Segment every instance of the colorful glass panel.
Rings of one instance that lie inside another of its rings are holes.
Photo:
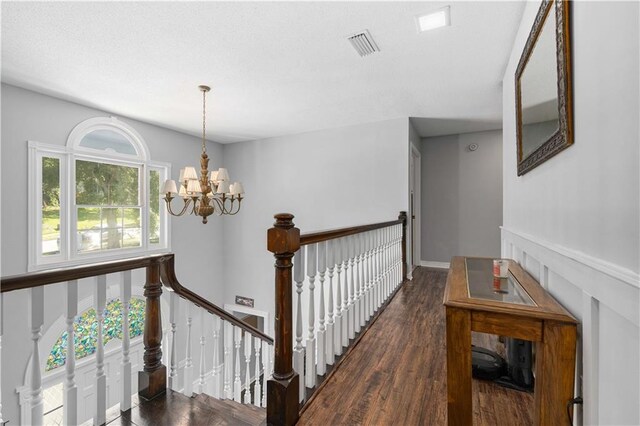
[[[96,351],[97,335],[98,331],[95,308],[90,308],[77,317],[73,324],[74,330],[74,344],[76,359],[80,359],[92,354]],[[103,344],[105,345],[114,338],[122,339],[122,303],[120,299],[113,299],[107,303],[105,311],[103,329]],[[142,335],[144,330],[145,306],[145,300],[137,298],[130,299],[129,322],[130,338]],[[50,371],[65,364],[68,333],[64,331],[53,346],[47,360],[45,371]]]

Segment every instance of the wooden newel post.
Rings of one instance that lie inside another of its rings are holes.
[[[144,345],[144,366],[143,371],[139,371],[138,376],[138,393],[140,397],[148,400],[166,392],[166,368],[162,363],[162,353],[161,349],[162,337],[161,311],[160,304],[160,297],[162,293],[162,288],[160,280],[160,267],[159,263],[154,263],[146,268],[146,282],[144,288],[144,295],[146,299],[145,322],[143,341]]]
[[[267,423],[271,425],[294,425],[298,419],[299,375],[293,370],[292,361],[293,350],[292,293],[292,260],[294,253],[300,249],[300,229],[295,228],[292,220],[295,216],[285,213],[274,215],[276,220],[273,227],[267,231],[267,249],[273,253],[276,260],[275,265],[275,328],[274,367],[273,378],[267,382]]]
[[[398,217],[399,220],[402,220],[402,248],[401,246],[402,252],[402,277],[403,281],[407,279],[407,266],[408,268],[407,261],[406,251],[407,233],[407,211],[401,211]]]

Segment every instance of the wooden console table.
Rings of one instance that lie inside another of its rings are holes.
[[[535,407],[534,417],[536,425],[556,425],[567,424],[567,404],[573,397],[575,372],[577,320],[514,261],[509,260],[509,277],[494,280],[492,259],[453,257],[448,275],[444,299],[446,314],[448,424],[458,426],[472,425],[472,384],[471,331],[502,335],[536,342],[535,379],[534,393]]]

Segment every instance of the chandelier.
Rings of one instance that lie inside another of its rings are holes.
[[[239,212],[244,192],[244,188],[240,182],[230,183],[228,171],[224,167],[209,173],[208,166],[209,160],[206,150],[206,93],[210,91],[210,87],[200,84],[199,89],[203,95],[202,148],[200,162],[201,170],[199,179],[195,167],[186,167],[180,170],[179,183],[180,187],[179,191],[175,181],[170,179],[166,180],[163,187],[164,199],[169,213],[173,216],[181,216],[188,212],[202,218],[202,222],[206,224],[208,216],[216,213],[220,215],[235,215]],[[173,211],[171,204],[176,194],[183,199],[184,205],[179,212]]]

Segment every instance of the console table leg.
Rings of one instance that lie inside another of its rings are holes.
[[[537,343],[536,357],[535,408],[535,425],[547,425],[566,424],[568,420],[566,404],[573,398],[574,387],[576,352],[576,325],[550,321],[544,321],[543,341]]]
[[[446,312],[447,360],[447,393],[448,399],[447,403],[448,425],[453,426],[463,426],[472,425],[472,385],[471,334],[471,317],[469,311],[460,309],[447,307]]]

